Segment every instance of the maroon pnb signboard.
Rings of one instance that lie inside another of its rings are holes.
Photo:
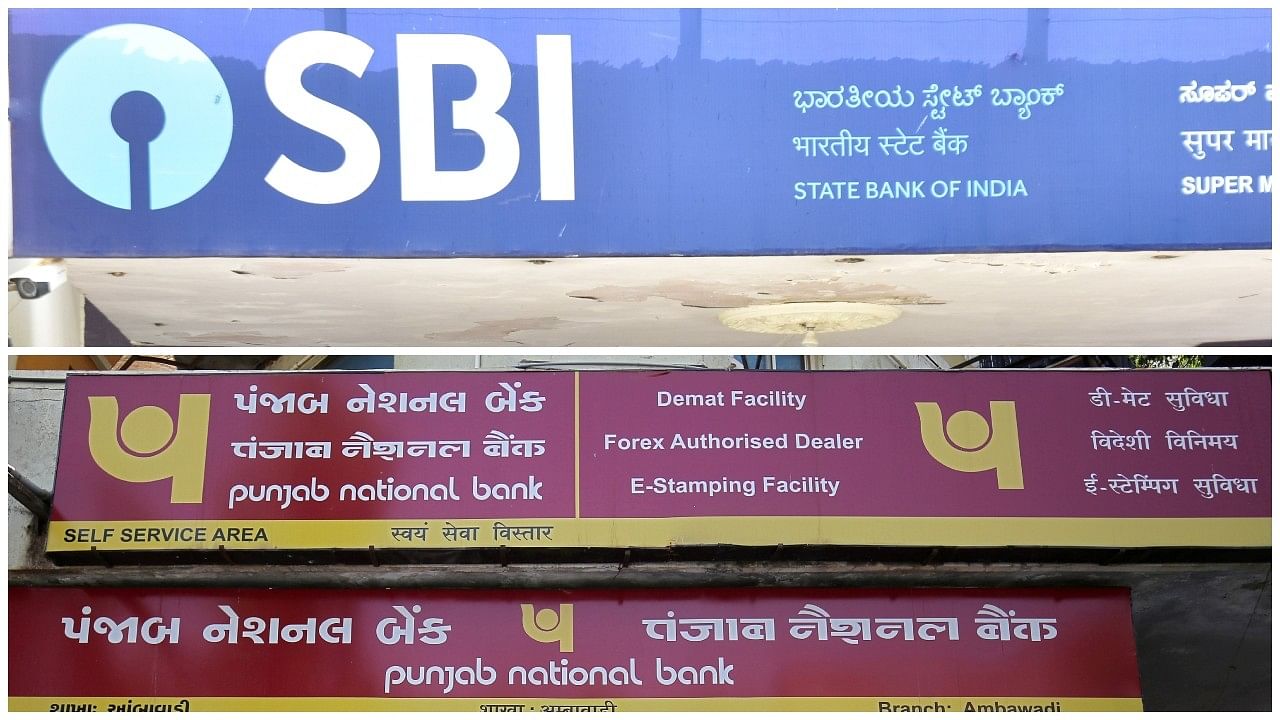
[[[71,376],[67,386],[49,550],[551,547],[657,547],[704,544],[771,545],[786,544],[1120,547],[1184,546],[1257,547],[1270,545],[1271,447],[1270,373],[1262,371],[683,372],[465,372],[235,373]]]
[[[757,590],[699,589],[523,591],[10,588],[9,709],[370,710],[888,710],[1137,710],[1142,708],[1127,589],[761,589]]]

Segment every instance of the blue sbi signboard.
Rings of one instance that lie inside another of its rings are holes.
[[[426,257],[906,253],[1271,247],[1271,11],[1267,9],[1085,10],[449,10],[377,9],[10,10],[10,52],[15,254],[25,256],[271,256]]]

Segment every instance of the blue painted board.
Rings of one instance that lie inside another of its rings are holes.
[[[1269,9],[839,10],[87,10],[15,9],[10,11],[9,59],[15,255],[79,257],[231,256],[419,257],[750,255],[1262,248],[1271,246],[1271,17]],[[495,47],[509,68],[510,92],[497,114],[519,141],[514,177],[485,197],[465,200],[405,199],[402,169],[465,172],[512,156],[489,151],[490,138],[455,126],[455,111],[494,77],[461,64],[438,64],[432,71],[434,133],[400,127],[401,85],[424,82],[420,69],[405,70],[397,39],[421,49],[460,34]],[[372,50],[361,75],[328,63],[324,46],[298,80],[305,93],[352,113],[378,140],[369,187],[342,202],[322,204],[292,198],[265,181],[281,157],[312,172],[330,172],[350,161],[341,143],[285,112],[268,96],[263,69],[283,45],[312,30],[341,33]],[[543,99],[562,137],[571,116],[572,153],[542,151],[538,37],[564,37],[571,57],[569,104]],[[543,163],[571,181],[571,199],[544,198]],[[435,158],[402,150],[405,131],[434,147]]]

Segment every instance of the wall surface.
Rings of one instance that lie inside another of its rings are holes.
[[[134,345],[537,347],[800,347],[801,335],[754,333],[730,329],[719,320],[722,311],[749,306],[804,302],[855,302],[891,306],[902,315],[888,324],[862,331],[819,333],[823,347],[1148,346],[1163,347],[1265,340],[1271,335],[1271,250],[1234,251],[1027,253],[977,255],[666,258],[462,259],[308,259],[302,258],[68,259],[70,279]]]

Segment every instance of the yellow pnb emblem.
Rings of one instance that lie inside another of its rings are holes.
[[[91,455],[100,468],[114,477],[128,482],[145,483],[171,478],[171,503],[200,503],[202,499],[209,418],[210,394],[181,394],[179,401],[177,428],[167,411],[157,406],[142,406],[135,409],[120,422],[117,398],[110,396],[90,396],[89,446]]]
[[[944,431],[941,411],[937,403],[919,402],[915,404],[919,417],[922,441],[931,456],[948,468],[962,472],[980,472],[995,469],[999,490],[1020,490],[1024,488],[1015,406],[1012,401],[991,401],[990,406],[991,424],[979,413],[967,410],[957,412],[948,419]]]
[[[547,607],[535,613],[533,604],[521,604],[522,621],[523,629],[530,638],[542,643],[559,642],[561,652],[573,652],[573,604],[559,604],[559,614],[554,610]]]

